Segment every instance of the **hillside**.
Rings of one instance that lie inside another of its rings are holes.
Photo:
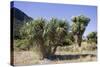
[[[19,34],[19,30],[22,26],[23,24],[32,20],[34,20],[32,18],[27,15],[22,11],[17,8],[13,7],[11,7],[11,22],[13,26],[13,34],[15,35],[13,35],[15,39],[20,37]]]

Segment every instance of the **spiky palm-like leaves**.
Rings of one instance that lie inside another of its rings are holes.
[[[36,46],[37,45],[39,48],[44,58],[46,55],[44,43],[43,34],[45,23],[46,21],[45,20],[41,18],[42,19],[37,19],[32,21],[25,24],[20,31],[20,33],[22,36],[23,37],[29,40],[29,44],[30,42],[29,46],[33,45],[34,42]]]
[[[70,42],[74,42],[72,41],[77,40],[78,45],[80,46],[81,44],[82,36],[90,20],[89,18],[82,15],[75,17],[72,18],[73,23],[72,25],[72,29],[71,31],[73,32],[69,32],[69,25],[67,21],[65,20],[61,20],[54,18],[53,18],[49,21],[47,21],[44,19],[43,18],[34,20],[30,22],[26,23],[25,24],[22,28],[21,27],[20,33],[22,37],[22,39],[27,39],[29,42],[29,46],[35,45],[38,46],[38,47],[40,50],[43,56],[43,58],[48,57],[46,56],[54,55],[58,46],[63,46],[73,44]],[[77,39],[73,39],[73,35],[77,36]],[[33,44],[34,43],[36,44]]]
[[[81,46],[82,36],[83,35],[86,28],[90,20],[91,19],[83,15],[79,15],[81,16],[76,16],[72,18],[72,23],[73,21],[72,27],[72,31],[75,36],[75,39],[79,46]]]
[[[28,39],[30,44],[29,46],[33,45],[33,42],[35,42],[36,46],[37,44],[39,48],[40,46],[40,50],[43,55],[43,57],[46,57],[47,55],[51,55],[55,53],[58,46],[62,46],[67,44],[65,44],[66,39],[67,38],[65,38],[68,32],[69,25],[68,24],[66,21],[67,20],[60,20],[53,18],[48,22],[46,23],[45,24],[46,20],[42,19],[38,19],[31,22],[29,22],[24,25],[20,31],[20,33],[24,39]]]
[[[47,46],[49,46],[48,49],[49,49],[49,53],[54,54],[58,46],[61,46],[65,45],[63,44],[65,40],[65,37],[67,34],[69,26],[68,23],[64,20],[59,20],[55,18],[52,18],[49,23],[45,26],[44,34],[44,38],[45,36]]]

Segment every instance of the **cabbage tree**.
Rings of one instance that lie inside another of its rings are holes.
[[[49,50],[47,50],[50,55],[54,55],[58,46],[62,46],[66,44],[63,43],[66,41],[66,38],[65,38],[68,32],[69,26],[67,22],[65,21],[67,20],[59,20],[55,18],[52,18],[47,24],[45,27],[44,33],[44,37],[46,41],[46,45],[48,49]]]
[[[25,24],[20,31],[20,33],[22,36],[24,38],[28,40],[29,40],[29,46],[31,46],[34,44],[32,43],[36,43],[34,45],[38,46],[38,47],[40,50],[44,59],[45,55],[46,56],[45,48],[44,43],[43,33],[45,24],[46,22],[46,20],[42,18],[38,19],[32,21]]]
[[[86,28],[88,25],[90,21],[90,18],[83,15],[79,15],[81,16],[76,16],[72,18],[72,23],[73,21],[72,26],[72,31],[74,35],[75,39],[75,41],[78,45],[80,48],[81,46],[82,37],[86,29]]]

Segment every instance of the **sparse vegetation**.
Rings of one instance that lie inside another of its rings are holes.
[[[92,32],[88,34],[87,39],[89,40],[86,40],[90,43],[94,43],[97,44],[97,32]]]
[[[73,25],[68,24],[68,22],[67,20],[63,20],[55,18],[50,19],[52,20],[47,20],[43,18],[40,18],[32,20],[29,22],[25,22],[22,27],[18,31],[20,38],[14,38],[14,50],[15,54],[14,57],[16,61],[13,63],[17,64],[18,63],[27,64],[29,63],[24,61],[29,61],[28,60],[31,62],[29,64],[34,64],[45,63],[45,59],[47,59],[48,63],[56,63],[54,62],[55,60],[58,64],[60,59],[62,63],[62,60],[70,62],[74,61],[72,59],[79,61],[84,61],[83,58],[84,60],[83,56],[86,55],[87,58],[90,51],[91,53],[91,49],[87,49],[90,48],[94,45],[90,45],[91,43],[96,45],[97,43],[97,33],[95,32],[90,33],[87,37],[87,40],[83,40],[82,37],[85,31],[85,30],[89,23],[90,19],[90,18],[83,15],[79,15],[81,16],[76,16],[72,18]],[[26,57],[28,53],[29,51],[29,56],[31,56],[30,58],[26,59],[25,58],[21,58],[23,61],[19,61],[19,62],[16,60],[20,59],[15,55],[21,55],[25,56],[23,54],[24,52]],[[89,57],[90,59],[87,61],[92,60],[96,60],[96,55],[97,54],[90,54]],[[92,49],[92,51],[94,51],[96,53],[94,49]],[[33,60],[30,60],[28,59],[32,59]],[[77,48],[81,47],[80,48],[80,49]],[[94,55],[93,56],[93,57],[90,56]],[[16,34],[18,33],[13,33]],[[37,61],[32,61],[35,60]],[[81,52],[80,50],[81,48]],[[93,59],[94,57],[95,59]],[[69,58],[71,59],[68,59]]]

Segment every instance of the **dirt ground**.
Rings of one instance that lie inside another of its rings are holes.
[[[74,62],[72,63],[81,62],[96,61],[97,59],[97,52],[96,51],[92,52],[87,52],[77,53],[63,52],[56,52],[56,55],[54,56],[49,57],[49,59],[39,60],[38,56],[39,58],[39,55],[38,54],[32,51],[21,51],[19,52],[15,51],[14,54],[14,63],[15,67],[17,65],[26,65],[41,64],[51,64],[66,63],[70,63]]]

